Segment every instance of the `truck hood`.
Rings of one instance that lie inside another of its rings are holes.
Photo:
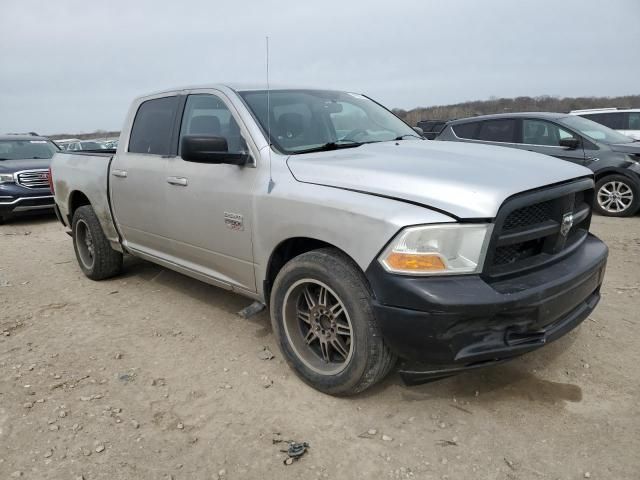
[[[289,156],[287,161],[290,171],[297,181],[351,190],[403,200],[440,210],[459,218],[493,218],[504,200],[514,194],[579,177],[591,176],[593,172],[583,167],[545,155],[508,148],[464,143],[404,140],[406,141],[365,144],[356,148]]]
[[[0,173],[13,173],[18,171],[36,169],[45,169],[49,167],[52,159],[20,159],[18,160],[0,160]]]

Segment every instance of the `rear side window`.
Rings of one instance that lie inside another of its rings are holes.
[[[457,125],[451,126],[456,136],[460,138],[469,139],[474,139],[475,135],[479,122],[473,122],[469,123],[465,123]]]
[[[624,129],[624,113],[620,112],[612,112],[608,113],[602,113],[583,115],[587,119],[594,121],[608,127],[612,129]]]
[[[511,143],[515,142],[515,120],[509,119],[501,119],[499,120],[489,120],[481,122],[479,128],[477,135],[477,139],[485,141],[500,142],[507,142]]]
[[[178,97],[172,96],[149,100],[141,104],[134,120],[131,132],[128,151],[131,153],[140,153],[160,155],[170,155],[172,133],[176,111],[178,107]]]

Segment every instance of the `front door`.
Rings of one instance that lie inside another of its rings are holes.
[[[178,149],[178,155],[169,159],[165,187],[167,202],[166,214],[171,220],[167,225],[177,262],[191,270],[236,288],[252,292],[256,291],[252,244],[252,199],[257,170],[254,165],[241,166],[226,164],[213,164],[189,162],[182,159]],[[250,138],[238,118],[233,106],[222,94],[213,92],[192,94],[187,97],[180,129],[178,148],[184,135],[197,135],[223,137],[227,140],[229,152],[247,152],[249,148],[246,139]]]
[[[157,257],[166,258],[170,255],[171,247],[168,240],[166,203],[165,196],[168,156],[171,150],[172,137],[179,101],[178,96],[168,96],[144,101],[138,108],[132,126],[128,145],[122,146],[113,160],[110,169],[109,185],[114,216],[117,226],[123,237],[125,246],[131,249]]]

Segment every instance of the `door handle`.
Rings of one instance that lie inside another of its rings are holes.
[[[168,177],[167,180],[168,183],[173,185],[182,186],[187,186],[188,182],[187,178],[181,177]]]
[[[116,177],[122,178],[126,178],[127,176],[127,171],[114,169],[113,171],[112,169],[112,175]]]

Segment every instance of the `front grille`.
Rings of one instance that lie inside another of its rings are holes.
[[[37,170],[32,170],[24,171],[17,173],[16,178],[16,183],[24,187],[32,189],[49,188],[48,175],[48,170],[42,169]]]
[[[531,225],[545,221],[552,217],[553,213],[553,201],[547,201],[517,209],[508,215],[505,221],[503,228],[505,230],[511,230],[520,227]]]
[[[497,215],[492,239],[487,254],[485,273],[490,276],[502,276],[521,272],[536,267],[561,256],[568,252],[586,237],[590,225],[593,196],[593,184],[591,180],[579,181],[513,197],[505,202]]]

